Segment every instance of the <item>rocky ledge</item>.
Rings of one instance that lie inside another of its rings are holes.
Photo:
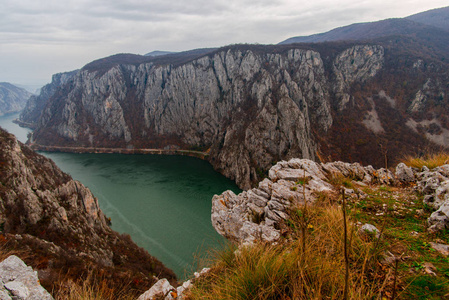
[[[319,163],[305,159],[290,159],[292,160],[279,162],[269,170],[268,177],[259,183],[258,188],[254,188],[236,195],[231,191],[226,191],[220,195],[214,196],[212,200],[212,223],[217,232],[228,239],[243,243],[251,243],[257,240],[276,242],[281,236],[281,225],[288,219],[291,208],[314,202],[324,193],[340,193],[338,189],[334,184],[338,178],[348,178],[362,185],[380,184],[385,185],[414,185],[417,191],[425,195],[424,202],[433,207],[434,211],[428,219],[428,231],[438,231],[449,227],[449,164],[431,170],[424,168],[420,170],[408,167],[402,163],[397,166],[394,173],[386,168],[375,169],[371,166],[362,166],[357,163],[334,162],[330,163]],[[358,197],[363,197],[363,191],[345,188],[346,194],[360,193]]]

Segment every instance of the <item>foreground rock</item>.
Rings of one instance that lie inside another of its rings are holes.
[[[16,256],[11,256],[0,263],[0,299],[5,300],[53,300],[53,297],[41,286],[36,272],[32,268],[27,266],[21,259]]]
[[[332,183],[344,178],[359,182],[360,185],[373,184],[391,185],[415,183],[419,191],[425,195],[424,202],[435,209],[428,220],[429,231],[437,231],[449,228],[449,164],[431,170],[425,169],[421,171],[399,164],[394,175],[391,171],[384,169],[375,170],[372,166],[363,167],[357,163],[351,163],[336,162],[323,164],[304,159],[293,159],[289,161],[281,161],[271,168],[266,179],[260,182],[258,188],[254,188],[236,195],[231,191],[227,191],[219,195],[214,196],[212,200],[212,224],[218,233],[229,239],[245,243],[251,243],[257,240],[276,242],[281,237],[280,225],[288,219],[291,208],[314,202],[323,193],[340,193]],[[355,193],[350,189],[346,189],[346,193]]]
[[[151,300],[155,299],[174,300],[174,299],[181,300],[185,298],[185,292],[192,287],[193,283],[192,282],[209,272],[210,268],[204,268],[199,272],[194,273],[195,278],[191,280],[188,280],[184,282],[175,289],[165,278],[161,279],[157,282],[146,292],[139,296],[138,300]]]
[[[322,193],[333,193],[338,192],[330,182],[334,179],[349,177],[354,180],[367,184],[375,183],[382,184],[394,184],[396,180],[394,174],[385,169],[376,170],[370,166],[364,167],[357,163],[352,164],[340,162],[321,164],[305,159],[293,159],[289,161],[281,161],[271,168],[266,179],[260,182],[258,188],[254,188],[236,195],[231,191],[227,191],[220,195],[214,196],[212,200],[212,224],[218,233],[229,239],[241,242],[251,243],[257,240],[263,240],[269,242],[276,242],[280,237],[280,224],[289,218],[289,212],[292,207],[314,202]]]
[[[449,165],[444,165],[431,170],[425,167],[421,172],[416,172],[418,191],[425,195],[424,198],[424,203],[435,210],[428,219],[429,230],[434,232],[449,229]]]
[[[52,161],[36,153],[16,140],[14,136],[0,129],[0,181],[0,215],[1,233],[0,246],[5,243],[10,247],[29,253],[27,263],[38,268],[42,283],[51,291],[55,279],[69,270],[71,274],[85,274],[94,270],[109,270],[113,280],[121,282],[120,275],[128,279],[134,275],[139,289],[146,289],[155,282],[150,274],[160,274],[172,281],[175,277],[174,273],[166,268],[156,259],[152,257],[144,250],[135,245],[128,236],[119,234],[111,230],[103,213],[100,209],[97,201],[88,188],[61,171]]]

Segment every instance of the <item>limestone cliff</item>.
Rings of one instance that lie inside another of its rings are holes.
[[[52,283],[51,279],[67,272],[75,276],[85,274],[87,270],[104,269],[112,271],[116,277],[124,276],[129,278],[130,274],[139,278],[140,282],[149,284],[154,280],[150,274],[164,274],[170,279],[176,278],[174,273],[166,268],[158,261],[136,245],[127,236],[122,236],[110,229],[97,201],[88,188],[61,171],[52,161],[36,153],[16,140],[14,136],[0,129],[0,166],[0,227],[1,233],[0,246],[32,252],[31,264],[43,274],[42,280],[48,285]]]
[[[52,97],[43,112],[33,138],[34,142],[44,145],[55,145],[99,147],[160,148],[174,144],[183,148],[210,149],[210,160],[214,167],[235,181],[243,188],[249,188],[253,182],[257,182],[272,163],[284,158],[299,157],[315,159],[318,148],[315,134],[325,134],[332,124],[330,84],[320,52],[308,49],[286,48],[281,51],[270,51],[248,48],[231,47],[222,49],[186,63],[178,64],[159,64],[155,62],[116,65],[106,70],[81,69],[64,87],[65,93]],[[356,81],[362,82],[375,75],[383,63],[383,47],[366,45],[350,47],[335,61],[335,69],[339,70],[342,93],[346,84]],[[350,67],[345,67],[352,59],[358,62]]]
[[[307,45],[270,46],[238,45],[205,51],[189,57],[173,54],[157,58],[128,55],[118,55],[92,62],[75,74],[50,97],[43,110],[32,140],[36,145],[107,148],[176,148],[207,151],[212,165],[219,171],[236,182],[242,188],[247,189],[261,180],[272,165],[278,161],[295,157],[358,162],[380,167],[385,165],[385,155],[389,162],[396,163],[400,154],[417,152],[436,146],[447,147],[449,136],[449,122],[446,116],[449,91],[444,84],[448,79],[447,63],[436,58],[440,54],[414,40],[394,37],[371,43],[348,42]]]
[[[42,112],[50,98],[55,94],[58,89],[65,84],[76,74],[77,70],[74,71],[55,74],[52,77],[52,82],[42,87],[39,95],[30,95],[29,99],[23,109],[18,120],[17,120],[19,124],[32,128],[35,127],[40,117]]]

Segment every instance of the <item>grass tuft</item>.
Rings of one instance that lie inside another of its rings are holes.
[[[86,278],[78,281],[74,281],[70,279],[66,279],[62,278],[57,290],[53,292],[55,300],[110,300],[119,299],[128,300],[135,299],[137,295],[133,295],[129,290],[129,284],[123,283],[122,286],[113,285],[103,276],[99,276],[92,271]]]
[[[408,166],[418,168],[420,169],[425,166],[431,169],[444,165],[449,163],[449,153],[441,152],[440,153],[436,153],[427,155],[421,157],[407,156],[402,162],[406,164]]]

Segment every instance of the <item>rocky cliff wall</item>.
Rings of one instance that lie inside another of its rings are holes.
[[[335,77],[338,77],[339,86],[338,91],[343,94],[348,85],[354,81],[363,82],[376,74],[383,64],[384,52],[381,46],[362,45],[347,48],[335,62],[335,76],[329,76],[319,52],[312,50],[292,48],[278,52],[260,51],[236,48],[226,48],[187,63],[179,65],[160,65],[152,63],[117,65],[104,72],[84,69],[77,73],[64,87],[64,92],[51,98],[43,112],[33,138],[34,142],[44,145],[139,148],[162,148],[174,144],[184,148],[210,150],[210,161],[215,168],[230,178],[235,180],[240,187],[247,188],[262,178],[264,172],[276,161],[296,157],[315,159],[318,148],[316,135],[326,133],[333,123],[331,108],[331,97],[334,93]]]
[[[42,87],[39,95],[30,95],[29,99],[23,109],[18,120],[20,124],[31,128],[35,127],[47,103],[60,87],[64,85],[76,74],[77,70],[74,71],[55,74],[53,74],[51,83],[50,83]]]

